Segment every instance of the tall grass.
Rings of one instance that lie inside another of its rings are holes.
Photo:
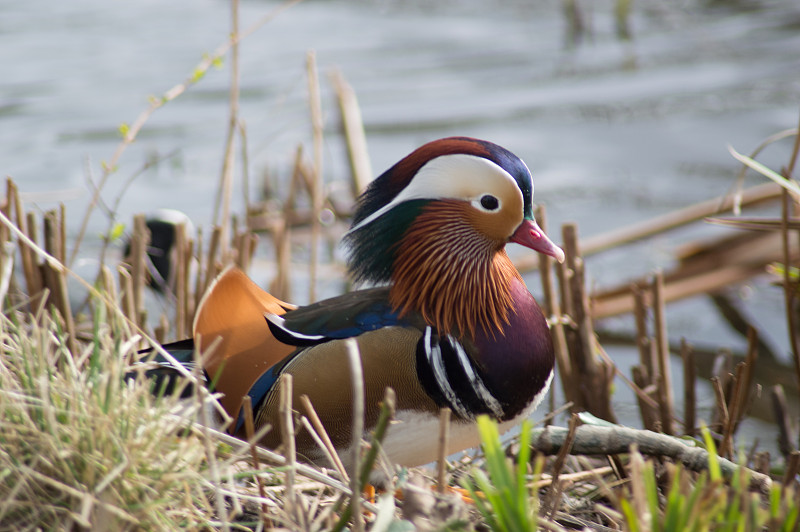
[[[127,364],[136,347],[136,337],[128,338],[103,314],[103,306],[98,306],[89,340],[78,353],[68,351],[59,318],[43,312],[35,321],[20,312],[6,312],[0,319],[0,499],[0,521],[6,529],[71,529],[79,526],[96,530],[160,530],[201,527],[208,524],[209,498],[202,487],[206,481],[206,455],[197,435],[185,431],[186,420],[173,414],[182,407],[171,397],[156,399],[145,386],[124,380]]]

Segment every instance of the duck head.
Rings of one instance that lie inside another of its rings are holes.
[[[464,137],[453,137],[433,141],[418,148],[373,181],[359,199],[351,228],[344,240],[349,252],[348,268],[357,281],[391,285],[391,300],[400,312],[419,311],[427,321],[443,332],[474,333],[476,327],[495,328],[505,321],[513,304],[508,297],[511,281],[520,278],[504,251],[506,243],[515,242],[563,262],[564,254],[537,225],[533,215],[533,179],[525,163],[508,150],[490,142]]]

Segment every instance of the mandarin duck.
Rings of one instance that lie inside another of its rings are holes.
[[[554,373],[554,353],[547,320],[504,250],[511,241],[563,261],[564,253],[539,229],[532,212],[533,180],[524,162],[506,149],[486,141],[459,137],[437,140],[421,146],[373,181],[358,200],[352,225],[344,238],[350,272],[356,281],[373,286],[297,308],[280,301],[258,287],[241,271],[232,267],[221,274],[204,295],[194,320],[193,339],[164,347],[189,361],[193,347],[210,355],[203,358],[203,368],[233,422],[227,430],[243,437],[242,399],[251,396],[256,429],[269,423],[272,428],[259,443],[274,449],[282,443],[278,410],[282,374],[293,376],[293,405],[299,405],[300,395],[307,395],[345,464],[351,455],[352,395],[351,375],[345,339],[355,338],[362,360],[365,400],[365,438],[376,422],[386,386],[396,392],[396,416],[382,445],[386,453],[397,465],[412,466],[429,463],[437,458],[439,413],[442,406],[452,409],[448,454],[480,444],[474,418],[483,413],[497,419],[503,431],[530,414],[546,394]],[[325,456],[308,433],[301,430],[296,438],[297,453],[308,461],[325,465]]]

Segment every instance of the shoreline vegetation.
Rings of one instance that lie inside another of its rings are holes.
[[[154,99],[134,122],[119,127],[123,139],[106,164],[74,240],[68,240],[66,207],[39,214],[22,203],[17,184],[9,177],[0,211],[0,346],[0,530],[165,530],[188,529],[251,530],[535,530],[800,530],[800,442],[796,419],[800,378],[800,186],[793,178],[800,146],[798,128],[778,132],[747,156],[730,149],[741,169],[732,193],[594,238],[581,239],[574,223],[561,227],[567,262],[558,266],[548,257],[518,261],[521,272],[539,271],[542,306],[551,321],[563,405],[556,405],[552,392],[548,414],[539,427],[526,422],[514,437],[501,439],[490,419],[478,420],[483,446],[455,457],[441,456],[435,467],[398,471],[380,453],[381,428],[392,422],[393,394],[387,389],[380,428],[363,443],[353,471],[340,467],[310,404],[282,404],[284,433],[309,430],[332,457],[330,470],[307,466],[294,455],[291,437],[276,453],[256,446],[260,433],[243,442],[210,428],[209,417],[220,406],[191,371],[174,394],[154,394],[143,374],[149,364],[138,351],[190,335],[194,310],[210,282],[230,263],[249,271],[258,242],[273,246],[275,276],[268,290],[281,299],[290,299],[293,248],[309,250],[309,299],[314,301],[317,282],[332,268],[321,251],[344,230],[354,198],[373,176],[355,92],[339,72],[331,76],[350,164],[349,197],[325,194],[322,105],[315,53],[306,55],[311,147],[299,146],[285,192],[254,200],[246,193],[244,214],[232,212],[234,167],[241,165],[245,191],[249,191],[245,127],[238,112],[239,85],[238,50],[245,38],[298,1],[285,2],[246,30],[238,27],[238,0],[231,0],[232,36],[204,59],[185,80]],[[141,214],[128,231],[111,206],[96,279],[84,279],[72,270],[106,182],[120,173],[120,158],[156,110],[182,95],[225,59],[231,72],[228,128],[213,225],[192,235],[185,225],[177,226],[164,316],[148,317],[144,302],[152,267],[147,256],[150,233]],[[723,239],[685,246],[674,269],[612,287],[587,290],[584,257],[695,223],[711,222],[739,229]],[[665,308],[670,302],[699,294],[712,297],[721,314],[747,338],[747,351],[739,354],[669,344]],[[792,365],[783,366],[723,290],[758,275],[770,275],[783,295]],[[781,456],[773,456],[736,436],[742,420],[757,413],[777,424]],[[642,429],[617,425],[611,399],[616,386],[628,386],[636,398]],[[786,166],[779,173],[758,163],[757,154],[767,145],[787,139],[793,142]],[[618,369],[602,347],[613,341],[636,346],[640,359],[628,376]],[[637,333],[630,338],[600,329],[599,319],[623,313],[634,314]],[[698,420],[696,381],[709,380],[716,403],[709,420]],[[130,245],[125,262],[115,265],[107,252],[128,232]],[[747,170],[763,175],[765,184],[745,190],[740,186]],[[773,217],[751,218],[745,210],[755,205],[772,207]],[[669,359],[680,355],[683,373],[671,375]],[[447,440],[447,410],[442,412],[441,449]],[[382,478],[377,495],[366,493],[368,481]],[[630,3],[619,1],[618,14],[623,22]],[[546,211],[541,207],[536,217],[546,231]],[[75,285],[86,295],[76,302]],[[133,370],[140,378],[124,379]]]

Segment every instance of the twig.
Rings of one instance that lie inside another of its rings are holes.
[[[552,467],[552,483],[546,497],[545,513],[552,517],[553,514],[558,507],[558,502],[561,492],[561,483],[559,480],[560,473],[571,450],[574,441],[579,419],[578,414],[573,413],[570,418],[568,427],[565,439],[558,452]]]
[[[221,178],[214,210],[213,223],[221,227],[221,255],[226,263],[230,244],[230,208],[233,184],[234,152],[234,144],[239,116],[239,85],[240,81],[239,70],[239,0],[231,0],[231,74],[229,96],[229,113]]]
[[[303,0],[288,0],[282,4],[278,6],[244,31],[235,36],[231,36],[212,53],[205,56],[193,70],[190,76],[181,83],[172,87],[158,98],[151,98],[149,107],[142,112],[130,126],[124,128],[123,140],[118,145],[110,160],[103,164],[103,174],[93,194],[89,205],[85,213],[68,264],[73,264],[76,259],[94,207],[97,203],[101,192],[110,177],[116,170],[119,160],[129,145],[133,143],[139,132],[152,114],[162,106],[178,97],[202,78],[208,70],[222,58],[232,46],[248,36],[289,8]]]
[[[249,218],[250,209],[252,204],[250,198],[249,160],[248,151],[248,141],[246,123],[244,119],[240,118],[237,125],[239,130],[240,146],[241,154],[240,152],[241,162],[243,203],[245,208],[246,222]]]

